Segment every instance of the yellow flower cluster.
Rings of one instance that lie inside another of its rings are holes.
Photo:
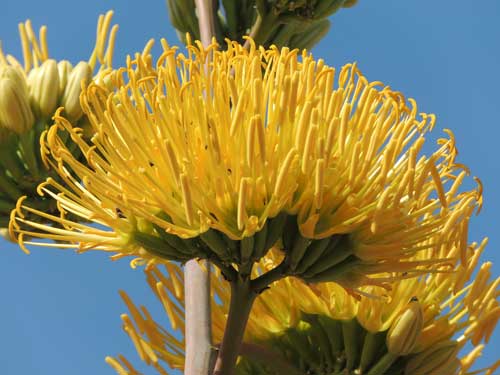
[[[31,205],[42,211],[52,213],[57,212],[56,203],[38,196],[35,188],[49,176],[57,179],[55,172],[47,171],[42,162],[40,154],[40,135],[51,124],[52,118],[58,106],[64,106],[64,115],[80,126],[85,128],[87,120],[82,117],[82,109],[79,102],[79,97],[82,90],[81,81],[88,83],[92,78],[94,69],[99,62],[101,71],[111,67],[115,37],[118,25],[111,26],[112,11],[100,16],[97,27],[97,36],[94,50],[88,62],[81,61],[73,67],[68,60],[57,61],[49,57],[47,41],[47,29],[44,25],[37,36],[29,20],[19,25],[24,60],[24,64],[0,49],[0,134],[0,230],[7,227],[10,213],[19,198],[26,195]]]
[[[53,239],[82,251],[94,248],[118,253],[115,257],[131,255],[154,262],[162,258],[182,261],[193,258],[218,259],[220,263],[244,266],[259,260],[276,241],[284,244],[287,272],[313,282],[335,280],[350,288],[363,284],[379,284],[391,279],[418,275],[425,270],[443,268],[449,260],[449,248],[460,249],[454,254],[466,260],[468,218],[481,204],[481,189],[464,191],[461,184],[469,171],[455,161],[456,151],[453,136],[438,140],[439,148],[430,156],[420,156],[427,132],[433,128],[434,115],[419,114],[415,102],[377,82],[368,82],[355,65],[347,65],[338,72],[307,54],[285,48],[257,48],[251,41],[248,49],[235,42],[228,42],[227,51],[220,51],[215,43],[205,49],[199,43],[187,45],[187,56],[162,40],[164,52],[155,64],[150,54],[151,43],[124,67],[87,86],[81,97],[83,110],[91,122],[93,135],[90,141],[58,111],[55,124],[42,138],[43,160],[58,172],[65,185],[49,178],[38,191],[55,199],[61,212],[60,217],[37,210],[20,201],[12,217],[10,229],[24,247],[24,236]],[[65,143],[68,136],[77,144],[86,160],[76,158]],[[27,212],[58,225],[42,225],[24,217]],[[399,272],[374,279],[365,276]],[[206,69],[208,55],[214,56]],[[80,220],[70,220],[68,213]]]
[[[19,24],[24,60],[24,66],[14,56],[6,55],[0,48],[0,88],[2,95],[5,99],[0,107],[0,126],[12,130],[18,133],[23,133],[32,128],[36,120],[49,120],[59,105],[65,107],[65,115],[73,121],[79,120],[82,112],[79,102],[82,80],[88,83],[92,77],[92,72],[98,60],[102,68],[111,67],[115,37],[118,27],[114,25],[110,32],[112,11],[99,17],[96,42],[94,50],[88,62],[81,61],[74,68],[68,60],[57,61],[49,57],[46,26],[41,26],[38,39],[32,27],[31,20]],[[109,46],[106,42],[109,34]]]
[[[377,287],[369,286],[360,288],[363,293],[371,296],[359,300],[334,283],[309,285],[298,279],[288,278],[277,282],[256,299],[248,324],[243,346],[257,345],[267,351],[277,351],[276,339],[292,334],[291,330],[303,327],[305,318],[308,326],[320,325],[326,335],[335,337],[335,323],[339,330],[354,319],[362,329],[361,341],[357,351],[359,362],[362,350],[375,335],[387,332],[387,347],[402,356],[404,374],[494,374],[495,369],[500,368],[500,361],[488,368],[478,371],[471,371],[472,366],[487,342],[500,316],[500,306],[498,302],[500,279],[491,280],[491,263],[477,264],[486,244],[486,240],[479,245],[474,243],[466,248],[466,264],[455,264],[452,272],[429,275],[393,283],[390,291]],[[153,292],[164,306],[171,329],[165,329],[153,319],[145,307],[137,308],[125,292],[120,292],[131,314],[122,316],[125,330],[132,340],[141,359],[156,368],[160,374],[169,373],[162,366],[179,369],[183,368],[184,343],[175,332],[184,332],[183,274],[177,265],[168,264],[163,271],[157,266],[146,271],[147,280]],[[221,340],[229,307],[229,286],[215,273],[212,277],[212,321],[215,346]],[[277,352],[292,363],[294,357],[301,357],[300,350],[314,352],[323,342],[316,337],[314,341],[302,345],[306,347],[301,349],[288,346],[289,354]],[[134,374],[133,366],[122,357],[117,359],[108,357],[106,361],[120,373]],[[409,330],[400,322],[405,319],[414,332],[401,333],[416,339],[410,349],[408,341],[394,341],[394,327]],[[416,314],[408,314],[408,302],[417,300],[422,314],[421,324],[408,321],[408,316],[413,318]],[[261,261],[258,273],[274,267],[277,261],[273,252]],[[475,347],[468,353],[457,354],[469,342]],[[340,334],[339,352],[348,350]],[[382,348],[386,345],[382,334]],[[357,367],[359,363],[353,363],[353,369]],[[450,252],[459,252],[456,247]],[[317,319],[306,319],[314,315]],[[240,368],[241,375],[247,373]]]

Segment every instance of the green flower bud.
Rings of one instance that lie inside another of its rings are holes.
[[[61,60],[57,65],[59,78],[59,90],[58,95],[60,98],[63,94],[66,86],[67,85],[69,76],[72,70],[72,65],[69,61],[65,60]]]
[[[434,345],[409,359],[405,368],[405,375],[414,375],[412,374],[427,375],[440,374],[447,375],[456,372],[449,372],[451,368],[456,368],[456,357],[458,350],[457,343],[452,341],[446,341]]]
[[[402,356],[409,354],[413,349],[421,333],[423,325],[423,312],[420,304],[416,298],[413,298],[410,302],[406,309],[404,309],[396,319],[390,328],[386,338],[386,343],[389,353]]]
[[[83,114],[79,99],[82,88],[82,82],[86,83],[90,81],[92,77],[92,70],[88,63],[82,61],[77,64],[71,72],[68,78],[68,82],[65,88],[61,103],[64,108],[66,117],[71,121],[77,121]]]
[[[28,93],[28,87],[26,77],[24,71],[18,66],[12,66],[8,65],[4,66],[0,65],[0,80],[4,78],[8,78],[15,81],[16,85],[20,86],[24,92]]]
[[[52,116],[56,108],[59,95],[59,77],[57,63],[54,59],[50,59],[43,62],[43,63],[40,67],[32,69],[29,75],[28,80],[31,102],[34,112],[44,118],[48,118]]]
[[[17,243],[10,235],[8,228],[0,228],[0,237],[1,237],[10,242]]]
[[[357,4],[358,0],[346,0],[342,6],[345,8],[349,8],[355,6]]]
[[[33,126],[34,122],[34,117],[30,107],[27,86],[24,76],[17,68],[9,66],[0,68],[0,127],[5,128],[20,134],[25,132]]]

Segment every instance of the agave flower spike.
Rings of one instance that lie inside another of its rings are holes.
[[[389,288],[390,281],[449,271],[458,257],[466,261],[468,219],[481,205],[481,189],[466,191],[461,185],[468,171],[456,161],[456,147],[450,130],[431,156],[421,155],[426,134],[434,127],[435,116],[418,112],[416,103],[379,82],[369,82],[354,64],[343,67],[339,72],[307,53],[296,50],[258,47],[249,39],[250,47],[229,41],[224,51],[214,42],[205,49],[200,42],[188,43],[186,55],[162,41],[163,53],[155,63],[150,53],[151,42],[122,68],[104,74],[99,81],[90,83],[81,94],[81,106],[91,125],[91,140],[59,112],[54,116],[56,124],[45,132],[41,140],[43,160],[58,174],[64,185],[50,178],[39,189],[42,194],[56,201],[61,215],[47,214],[20,201],[13,213],[9,229],[21,244],[43,245],[47,242],[26,241],[26,237],[56,240],[81,251],[96,249],[117,253],[113,257],[135,256],[132,265],[207,259],[217,265],[232,287],[232,311],[221,350],[230,368],[238,355],[237,342],[241,338],[254,299],[273,282],[290,275],[311,283],[334,281],[355,295],[363,284]],[[284,252],[281,264],[252,279],[252,267],[276,244]],[[65,141],[69,138],[86,160],[76,158]],[[56,225],[36,223],[34,215]],[[459,249],[452,257],[449,248]]]

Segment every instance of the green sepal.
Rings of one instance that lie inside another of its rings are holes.
[[[331,1],[323,0],[325,1],[320,1],[314,10],[314,16],[316,19],[329,17],[331,15],[338,11],[342,6],[345,2],[345,0],[329,0]]]
[[[289,43],[292,48],[305,49],[309,50],[315,46],[328,32],[331,26],[331,22],[327,19],[325,19],[318,21],[314,22],[311,26],[304,30],[300,33],[296,34],[291,38]]]
[[[370,369],[366,374],[367,375],[386,375],[388,370],[392,365],[398,358],[398,356],[394,354],[388,352],[373,366]]]
[[[346,366],[349,371],[353,370],[357,366],[359,362],[360,355],[361,349],[361,344],[363,340],[364,333],[357,321],[354,319],[342,322],[342,328],[344,344],[346,359]]]
[[[277,31],[272,38],[270,44],[273,44],[280,48],[287,46],[293,49],[293,46],[290,45],[290,41],[297,31],[297,27],[296,27],[295,23],[288,23],[281,25]]]
[[[317,317],[319,323],[328,334],[328,338],[330,343],[331,353],[334,358],[338,358],[344,349],[343,332],[341,323],[338,321],[321,315]]]
[[[0,163],[12,176],[16,181],[21,181],[26,171],[22,162],[19,158],[17,154],[17,142],[6,142],[0,145]]]
[[[373,333],[368,331],[364,339],[360,362],[359,367],[360,373],[364,373],[366,369],[370,367],[379,354],[381,350],[381,348],[385,348],[385,342],[386,332],[379,332]]]
[[[136,231],[133,234],[133,240],[147,251],[157,256],[170,260],[179,261],[183,261],[188,260],[180,254],[175,248],[173,248],[161,239],[155,236],[154,236]]]
[[[228,31],[228,35],[231,40],[234,40],[238,39],[239,13],[238,15],[239,1],[235,0],[222,0],[223,5],[226,17],[226,23]]]
[[[189,246],[193,240],[188,240],[182,239],[175,235],[168,233],[161,227],[153,223],[152,225],[155,231],[161,239],[171,247],[188,256],[195,256],[193,246]]]
[[[280,238],[282,237],[284,228],[287,220],[287,213],[282,212],[273,218],[268,220],[267,224],[268,228],[265,247],[265,251],[266,251],[273,247]]]
[[[39,168],[37,160],[37,154],[39,154],[39,140],[38,136],[35,141],[35,133],[36,129],[34,127],[26,133],[19,136],[19,148],[23,159],[25,163],[28,170],[35,180],[39,180]]]
[[[341,236],[339,237],[332,237],[332,239],[326,250],[323,253],[321,258],[308,268],[306,272],[304,273],[304,277],[312,277],[331,268],[336,265],[337,265],[345,260],[353,254],[352,244],[348,237],[349,236]]]
[[[354,256],[352,256],[340,263],[335,265],[328,269],[312,276],[302,275],[300,276],[305,280],[310,283],[328,282],[333,281],[338,281],[342,279],[362,263],[360,260]]]
[[[254,248],[253,252],[252,259],[255,263],[257,261],[266,254],[268,249],[266,249],[266,242],[268,230],[268,223],[266,223],[259,232],[255,233],[254,235],[255,239]]]
[[[249,237],[243,237],[240,241],[240,255],[241,263],[243,264],[248,263],[253,254],[254,244],[255,239],[253,235]]]
[[[231,255],[232,254],[228,253],[228,248],[225,242],[222,237],[224,235],[220,233],[213,229],[209,229],[209,230],[203,233],[199,236],[202,242],[214,253],[223,261],[231,261]]]
[[[195,12],[195,7],[194,0],[167,0],[167,5],[169,9],[169,14],[172,25],[178,30],[180,34],[184,34],[189,33],[195,40],[200,38],[198,22]]]
[[[299,232],[296,237],[291,250],[288,256],[290,268],[295,271],[295,269],[303,257],[306,251],[313,240],[312,239],[303,237]]]
[[[282,230],[282,239],[284,250],[285,252],[290,253],[298,236],[300,236],[299,229],[297,223],[297,216],[287,216],[285,224]]]
[[[305,361],[311,363],[316,363],[317,361],[312,351],[312,346],[308,334],[307,330],[302,331],[296,328],[287,330],[285,334],[284,334],[286,339],[294,350],[296,350],[300,354],[300,358]]]
[[[296,269],[295,273],[299,275],[306,271],[307,269],[319,259],[328,247],[332,240],[331,236],[330,238],[315,240],[311,243]]]
[[[337,358],[333,354],[328,333],[323,326],[319,321],[318,315],[305,314],[303,319],[311,324],[311,335],[314,343],[318,346],[321,357],[324,358],[330,372],[333,369]]]

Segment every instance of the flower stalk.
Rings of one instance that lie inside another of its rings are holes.
[[[215,364],[214,375],[233,375],[237,358],[240,352],[241,345],[246,327],[254,301],[258,294],[251,288],[251,280],[248,278],[242,278],[240,277],[236,280],[231,282],[231,292],[229,312],[222,343],[219,350],[217,359]]]
[[[187,262],[185,266],[185,285],[186,305],[185,309],[186,329],[186,356],[185,375],[206,375],[210,373],[211,369],[211,347],[212,343],[211,338],[210,279],[210,265],[207,260],[203,260],[201,265],[195,258]],[[208,46],[215,32],[213,8],[212,0],[196,0],[195,4],[198,11],[198,19],[200,35],[201,40],[204,46]]]

